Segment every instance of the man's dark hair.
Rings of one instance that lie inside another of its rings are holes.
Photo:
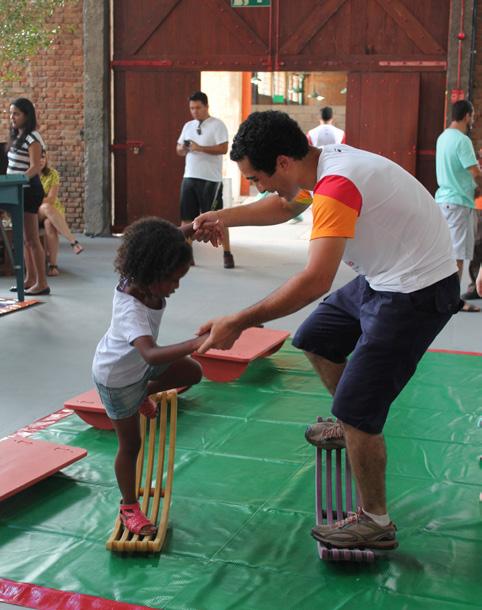
[[[279,155],[285,155],[300,160],[306,156],[309,150],[307,138],[297,123],[285,113],[277,111],[253,112],[241,125],[233,140],[230,157],[234,161],[239,161],[246,157],[255,170],[262,171],[271,176],[276,170],[276,163]]]
[[[327,106],[322,108],[321,108],[320,112],[321,118],[324,122],[331,120],[333,117],[333,110],[331,107]]]
[[[189,101],[198,101],[207,106],[208,104],[208,98],[206,94],[204,92],[200,91],[196,91],[189,97]]]
[[[135,284],[144,288],[155,282],[166,279],[180,267],[189,264],[192,260],[192,249],[180,229],[168,221],[155,217],[146,217],[134,222],[126,229],[114,263],[115,269],[124,280],[131,284]]]
[[[452,109],[452,121],[462,121],[467,114],[473,114],[474,108],[471,102],[467,100],[459,100],[453,104]]]

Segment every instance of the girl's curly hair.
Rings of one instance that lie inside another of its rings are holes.
[[[146,287],[155,282],[165,279],[181,266],[188,265],[192,260],[192,249],[180,229],[171,223],[163,219],[155,217],[147,217],[136,221],[130,225],[126,229],[114,263],[115,269],[128,283]]]

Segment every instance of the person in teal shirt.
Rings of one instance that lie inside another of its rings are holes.
[[[435,200],[440,206],[442,212],[448,222],[460,277],[462,276],[464,260],[472,260],[474,248],[475,229],[474,196],[476,187],[482,185],[482,174],[477,161],[471,140],[466,134],[473,124],[474,120],[474,107],[468,100],[459,100],[452,106],[452,120],[449,126],[437,139],[436,150],[436,169],[438,188],[435,195]],[[478,307],[465,302],[462,311],[481,311]]]

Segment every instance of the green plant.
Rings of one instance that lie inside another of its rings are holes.
[[[53,42],[60,31],[61,27],[55,18],[55,11],[73,0],[0,0],[0,67],[0,80],[11,80],[16,77],[28,60],[33,57],[41,50],[47,49]]]

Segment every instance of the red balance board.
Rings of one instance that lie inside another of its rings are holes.
[[[231,349],[227,350],[211,349],[203,354],[194,353],[193,357],[201,364],[205,377],[212,381],[225,382],[233,381],[241,376],[251,361],[259,358],[268,356],[278,351],[289,336],[290,332],[254,327],[244,330]]]
[[[73,410],[83,420],[90,425],[97,429],[112,430],[113,426],[111,421],[107,415],[96,388],[90,390],[65,401],[64,407]],[[188,389],[187,387],[176,388],[178,395]]]
[[[67,466],[81,459],[87,455],[87,451],[81,448],[56,444],[44,441],[20,437],[7,437],[0,440],[0,501],[18,493]]]
[[[111,421],[108,417],[102,404],[96,388],[90,390],[65,401],[64,407],[71,409],[84,421],[95,428],[106,430],[112,430],[113,426]]]

